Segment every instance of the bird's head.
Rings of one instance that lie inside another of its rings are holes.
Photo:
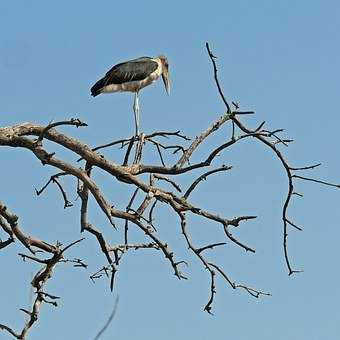
[[[169,70],[168,72],[169,66],[168,61],[166,57],[164,55],[160,55],[158,58],[160,59],[162,66],[162,77],[165,88],[168,95],[170,94],[170,87]]]

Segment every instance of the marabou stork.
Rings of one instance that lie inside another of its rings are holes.
[[[159,78],[161,74],[167,94],[169,95],[170,91],[170,83],[168,69],[168,59],[163,55],[155,57],[142,57],[117,64],[110,69],[103,78],[96,82],[91,89],[91,93],[94,97],[102,93],[121,92],[134,92],[134,100],[133,107],[135,122],[135,133],[137,137],[139,134],[139,105],[138,94],[141,89],[149,85]]]

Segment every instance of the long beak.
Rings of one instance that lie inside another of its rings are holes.
[[[168,95],[170,95],[170,82],[168,70],[167,68],[164,68],[162,73],[162,77],[165,88]]]

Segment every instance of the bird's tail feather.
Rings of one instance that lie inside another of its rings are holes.
[[[95,97],[100,94],[102,89],[105,85],[105,79],[103,78],[101,79],[97,82],[95,83],[91,89],[91,94],[94,98]]]

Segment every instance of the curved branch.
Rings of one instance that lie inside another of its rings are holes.
[[[198,177],[191,185],[187,190],[184,195],[183,197],[186,199],[188,198],[191,193],[201,181],[206,180],[209,175],[220,172],[225,171],[232,169],[232,167],[230,166],[222,165],[222,166],[218,168],[207,172]]]

